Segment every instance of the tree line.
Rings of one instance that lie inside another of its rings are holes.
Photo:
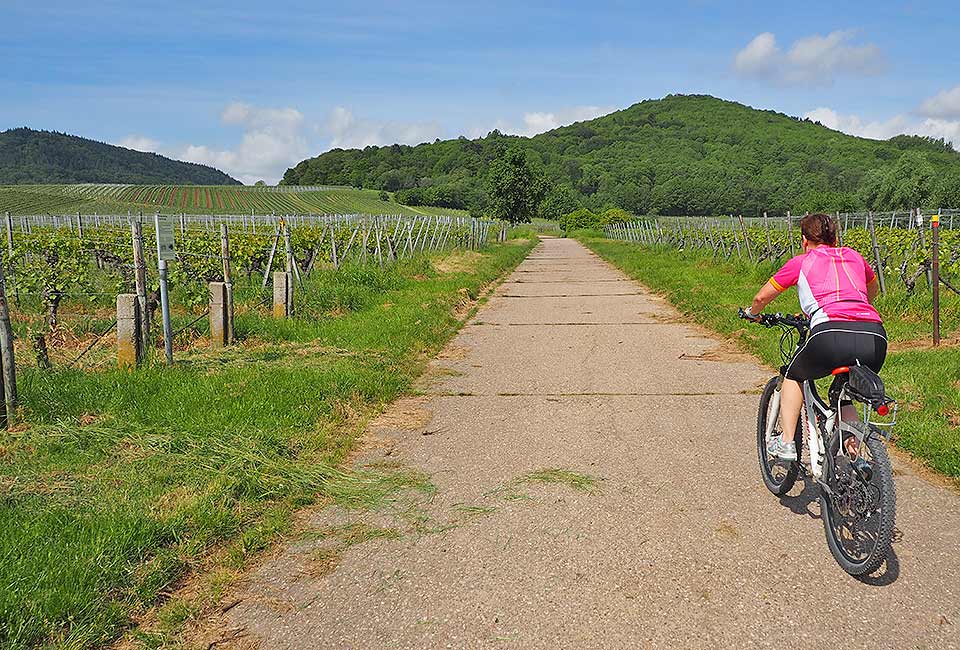
[[[598,213],[614,207],[636,214],[701,215],[738,212],[753,214],[808,210],[890,209],[960,205],[960,157],[946,140],[902,135],[883,142],[850,136],[816,123],[707,96],[670,95],[660,100],[645,101],[603,117],[549,131],[531,138],[507,135],[495,130],[483,138],[437,141],[414,146],[396,145],[349,150],[336,149],[288,168],[282,183],[349,185],[392,192],[397,200],[408,205],[429,205],[470,210],[474,215],[495,214],[499,210],[492,182],[497,166],[521,151],[535,174],[541,174],[545,185],[536,214],[553,219],[582,207]]]

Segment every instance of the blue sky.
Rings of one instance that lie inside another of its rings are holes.
[[[0,0],[0,129],[22,126],[63,131],[218,166],[244,181],[277,180],[289,165],[334,146],[359,146],[483,134],[493,128],[527,135],[671,93],[705,93],[795,115],[810,115],[835,128],[874,138],[908,131],[946,137],[960,145],[960,51],[955,36],[960,23],[953,2],[798,3],[687,1],[661,2],[521,3],[385,2],[343,3],[162,2],[77,2]]]

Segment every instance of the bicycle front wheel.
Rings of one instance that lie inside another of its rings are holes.
[[[781,496],[790,491],[796,482],[799,470],[799,461],[789,461],[769,456],[767,452],[767,440],[766,433],[768,420],[772,418],[776,419],[772,435],[781,436],[782,429],[779,419],[779,409],[774,408],[774,397],[779,377],[773,377],[767,383],[761,396],[758,413],[757,428],[757,449],[762,478],[765,485],[774,495]],[[799,421],[795,438],[796,447],[799,460],[802,446],[802,430]]]
[[[820,502],[827,543],[834,558],[847,573],[856,576],[871,574],[877,570],[890,555],[895,521],[895,492],[892,469],[886,448],[876,433],[870,430],[861,449],[862,464],[858,467],[841,448],[840,435],[833,435],[827,450],[823,478],[831,492],[821,488]]]

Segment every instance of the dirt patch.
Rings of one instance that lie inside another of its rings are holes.
[[[440,351],[436,358],[439,360],[462,360],[469,354],[470,348],[458,345],[450,344]]]
[[[467,273],[471,273],[475,271],[479,262],[483,259],[483,255],[476,251],[462,251],[447,256],[437,260],[432,261],[432,265],[437,272],[441,274]]]
[[[371,422],[368,428],[368,433],[374,433],[401,430],[417,430],[426,427],[429,423],[433,416],[432,412],[424,407],[429,398],[425,396],[418,397],[404,397],[391,404],[385,411]]]
[[[736,526],[730,522],[724,521],[719,524],[715,530],[716,534],[720,537],[728,539],[734,539],[740,537],[740,532]]]
[[[729,340],[724,340],[718,345],[699,354],[689,354],[683,353],[678,358],[682,360],[687,360],[710,361],[714,362],[745,363],[755,362],[755,357],[752,355],[743,351],[737,344]],[[715,339],[716,335],[711,335],[705,332],[705,336],[710,336]]]
[[[889,342],[888,351],[892,353],[905,351],[926,350],[930,350],[954,347],[960,346],[960,336],[953,336],[953,337],[941,339],[940,348],[935,348],[932,342],[932,338],[901,340],[894,340]]]

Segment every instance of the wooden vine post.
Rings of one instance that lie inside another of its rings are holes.
[[[2,389],[4,396],[5,407],[0,415],[0,422],[4,427],[8,427],[15,421],[17,402],[18,402],[12,328],[5,286],[2,258],[0,258],[0,353],[2,355]]]
[[[939,346],[940,342],[940,291],[939,286],[940,282],[939,273],[940,269],[939,260],[939,242],[940,216],[939,212],[931,216],[932,238],[932,292],[933,322],[933,346]]]
[[[886,288],[884,274],[876,232],[873,213],[871,211],[868,215],[868,225],[879,285],[881,294],[886,295]]]
[[[745,246],[751,263],[755,263],[754,255],[752,249],[747,232],[742,214],[738,216],[740,226],[744,239]]]

